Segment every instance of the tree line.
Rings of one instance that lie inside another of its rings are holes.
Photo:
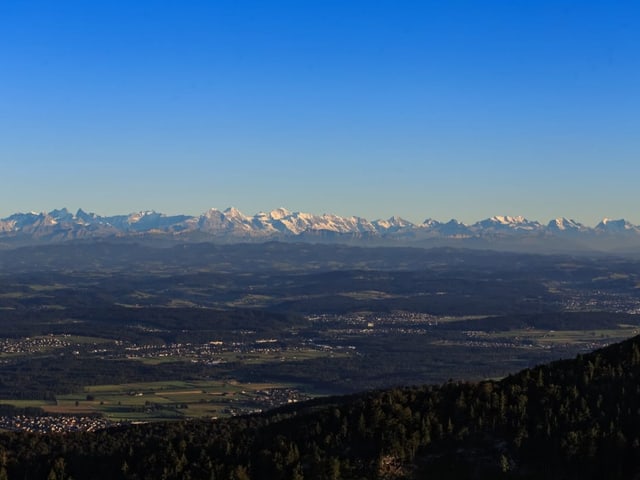
[[[449,382],[442,385],[387,389],[348,396],[318,399],[263,414],[216,421],[187,421],[129,426],[100,432],[53,435],[6,433],[0,435],[0,478],[16,479],[274,479],[477,478],[631,478],[640,471],[640,337],[577,358],[528,369],[499,381],[486,381],[475,383]]]

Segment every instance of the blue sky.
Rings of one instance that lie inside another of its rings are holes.
[[[331,1],[153,1],[65,2],[8,0],[0,3],[0,217],[17,211],[84,208],[104,215],[150,209],[166,212],[198,214],[211,207],[234,206],[248,214],[284,206],[292,210],[379,218],[398,214],[418,223],[429,217],[470,222],[496,214],[522,215],[543,221],[564,215],[592,225],[604,216],[640,221],[640,3],[629,1]]]

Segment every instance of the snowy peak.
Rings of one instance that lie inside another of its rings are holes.
[[[128,216],[128,219],[129,223],[134,224],[132,223],[137,223],[146,217],[156,217],[160,214],[158,214],[154,211],[143,211],[139,212],[133,213]]]
[[[96,214],[92,213],[88,213],[79,208],[74,216],[75,221],[79,223],[85,224],[89,224],[100,221],[100,218]]]
[[[250,219],[237,209],[233,208],[227,208],[224,212],[214,208],[212,208],[199,217],[195,223],[199,229],[205,232],[214,233],[218,232],[225,233],[234,233],[240,236],[247,236],[253,230]]]
[[[252,220],[253,224],[264,230],[269,230],[289,235],[314,234],[325,232],[330,232],[340,234],[350,234],[375,231],[375,228],[365,219],[357,217],[343,217],[332,214],[327,214],[317,215],[301,212],[291,212],[283,208],[279,208],[268,213],[261,212],[254,216]]]
[[[153,235],[159,235],[181,241],[204,241],[211,239],[225,242],[278,240],[342,242],[370,241],[374,244],[403,244],[474,245],[492,248],[504,241],[512,245],[519,243],[531,245],[530,239],[541,242],[574,242],[570,245],[594,245],[594,247],[625,248],[636,245],[640,248],[640,228],[623,219],[616,220],[604,219],[593,229],[565,217],[556,218],[544,225],[521,216],[498,215],[467,225],[453,219],[445,223],[429,218],[419,225],[398,216],[371,221],[357,216],[346,217],[330,213],[316,214],[291,211],[281,208],[248,216],[232,206],[223,211],[213,208],[198,216],[168,215],[151,210],[146,210],[122,215],[102,216],[79,209],[74,214],[65,208],[44,212],[17,213],[0,220],[0,244],[7,242],[60,241],[82,238],[105,238],[114,237],[135,238]]]
[[[440,236],[458,238],[469,236],[471,232],[470,228],[462,223],[454,219],[452,219],[445,223],[440,222],[431,218],[428,218],[418,227],[429,236]]]
[[[223,211],[223,213],[227,219],[236,219],[241,221],[245,221],[249,218],[248,217],[244,215],[241,211],[234,207],[230,207]]]
[[[16,229],[20,229],[32,225],[40,220],[44,218],[45,214],[33,212],[27,213],[17,213],[10,216],[3,220],[3,222],[6,222],[12,225]]]
[[[381,220],[381,219],[373,221],[372,223],[376,230],[383,232],[397,232],[403,230],[412,229],[416,227],[413,223],[398,216],[393,216],[385,220]]]
[[[428,218],[424,220],[424,221],[421,225],[421,227],[426,228],[434,228],[440,225],[442,225],[442,223],[438,221],[431,218]]]
[[[532,231],[539,230],[543,227],[538,221],[530,221],[522,216],[494,216],[478,222],[471,227],[477,229],[483,229],[496,231],[513,230],[517,230]]]
[[[48,216],[57,222],[74,222],[74,216],[65,208],[62,209],[55,209],[48,213]]]
[[[604,218],[595,228],[596,231],[606,233],[638,232],[639,228],[633,225],[627,221],[623,219],[611,220],[613,219]]]
[[[293,214],[286,209],[281,207],[281,208],[276,209],[269,212],[268,217],[273,220],[278,220],[289,217]]]
[[[510,225],[526,223],[528,221],[522,216],[514,216],[516,217],[508,216],[492,216],[489,220],[495,223],[506,225]]]
[[[349,217],[343,217],[332,214],[324,214],[316,219],[316,224],[311,226],[311,230],[318,231],[325,231],[343,234],[351,234],[370,233],[376,231],[375,226],[367,220],[362,218],[353,216]]]
[[[550,221],[547,226],[550,231],[557,232],[572,232],[585,231],[586,227],[572,219],[568,219],[565,217],[561,217]]]

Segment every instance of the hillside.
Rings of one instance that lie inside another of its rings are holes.
[[[264,414],[212,422],[199,421],[138,425],[94,433],[40,436],[5,432],[0,438],[2,468],[0,478],[186,479],[215,478],[257,479],[486,478],[632,478],[640,472],[640,383],[640,337],[636,337],[583,356],[525,370],[502,380],[402,388],[318,400],[286,407]]]

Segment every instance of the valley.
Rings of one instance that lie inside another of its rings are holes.
[[[137,244],[84,244],[27,247],[0,254],[2,269],[0,289],[0,405],[11,414],[97,416],[114,423],[196,418],[218,418],[262,411],[303,399],[405,385],[499,378],[534,365],[590,351],[638,334],[640,295],[637,264],[621,257],[570,257],[444,249],[374,248],[279,243],[226,245],[201,244],[162,248]]]

